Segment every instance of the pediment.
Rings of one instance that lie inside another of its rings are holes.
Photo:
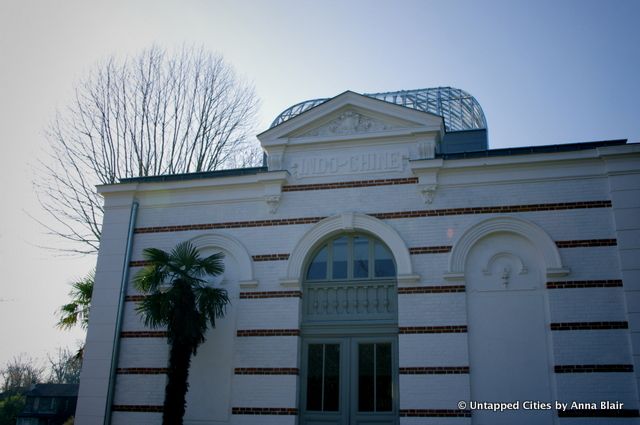
[[[346,107],[329,117],[329,121],[319,124],[315,122],[287,135],[294,138],[333,136],[339,136],[352,135],[362,133],[369,133],[382,132],[407,127],[417,127],[417,125],[409,122],[398,122],[398,120],[390,120],[383,117],[376,117],[361,111],[357,110],[352,107]]]
[[[431,132],[443,132],[443,117],[361,95],[353,92],[345,92],[262,133],[258,137],[264,147],[274,145],[322,142],[374,137],[413,134]]]

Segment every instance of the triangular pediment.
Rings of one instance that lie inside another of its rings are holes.
[[[414,123],[398,120],[392,120],[387,117],[381,116],[373,116],[373,114],[357,109],[351,106],[347,106],[325,118],[325,119],[315,122],[289,134],[288,137],[323,137],[351,135],[361,133],[369,133],[382,132],[407,127],[418,127]]]
[[[412,134],[424,132],[443,132],[443,118],[436,115],[361,95],[353,92],[345,92],[278,125],[258,135],[263,146],[286,144],[311,143],[343,140],[357,138],[379,137],[393,135]]]

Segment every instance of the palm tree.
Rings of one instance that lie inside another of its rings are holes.
[[[198,346],[205,341],[205,334],[209,324],[215,328],[215,319],[223,317],[229,299],[226,290],[208,286],[205,277],[223,274],[224,269],[222,252],[204,258],[200,257],[197,249],[190,242],[182,242],[169,253],[155,248],[144,249],[144,257],[148,264],[136,276],[134,281],[137,289],[146,295],[137,308],[138,313],[142,315],[145,325],[152,328],[166,327],[170,346],[170,354],[163,414],[163,425],[182,424],[185,409],[188,386],[188,376],[191,356],[196,354]]]
[[[71,302],[64,305],[59,310],[61,315],[57,325],[60,329],[69,329],[79,324],[82,329],[86,329],[88,324],[89,316],[89,311],[94,284],[95,276],[95,269],[83,278],[72,283],[72,288],[68,295],[71,297]]]
[[[90,306],[94,287],[95,275],[95,268],[84,277],[72,283],[72,288],[69,294],[71,301],[59,308],[60,317],[56,325],[58,328],[68,330],[78,325],[85,331],[88,326]],[[82,343],[74,357],[74,361],[82,362],[84,350],[84,343]]]

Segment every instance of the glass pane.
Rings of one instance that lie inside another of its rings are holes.
[[[322,411],[322,394],[323,348],[323,344],[310,344],[308,347],[307,396],[307,410],[314,411]]]
[[[391,343],[387,343],[383,344],[376,344],[376,372],[375,376],[376,384],[376,406],[375,410],[379,412],[392,410],[392,379],[391,372],[392,368],[391,347]]]
[[[327,279],[327,248],[325,245],[320,251],[313,260],[309,267],[307,275],[307,279],[312,280],[322,280]]]
[[[367,238],[361,237],[356,237],[353,239],[354,253],[354,263],[353,268],[354,278],[365,278],[369,277],[369,242]]]
[[[332,253],[333,257],[333,279],[347,279],[347,247],[348,237],[342,237],[333,241],[333,249]]]
[[[358,373],[358,411],[365,412],[374,411],[374,344],[359,344],[358,357],[358,364],[359,368]]]
[[[340,371],[340,348],[339,344],[325,344],[325,361],[324,396],[324,405],[323,411],[339,411],[339,399],[340,393],[339,389]]]
[[[374,254],[375,260],[374,264],[375,268],[375,277],[393,277],[396,273],[392,255],[386,247],[380,243],[376,242],[375,245]]]

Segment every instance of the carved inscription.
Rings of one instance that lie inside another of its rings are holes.
[[[316,176],[334,175],[355,174],[375,172],[400,171],[404,170],[404,162],[401,152],[378,152],[336,156],[322,156],[304,158],[294,163],[291,170],[292,174],[297,178]]]

